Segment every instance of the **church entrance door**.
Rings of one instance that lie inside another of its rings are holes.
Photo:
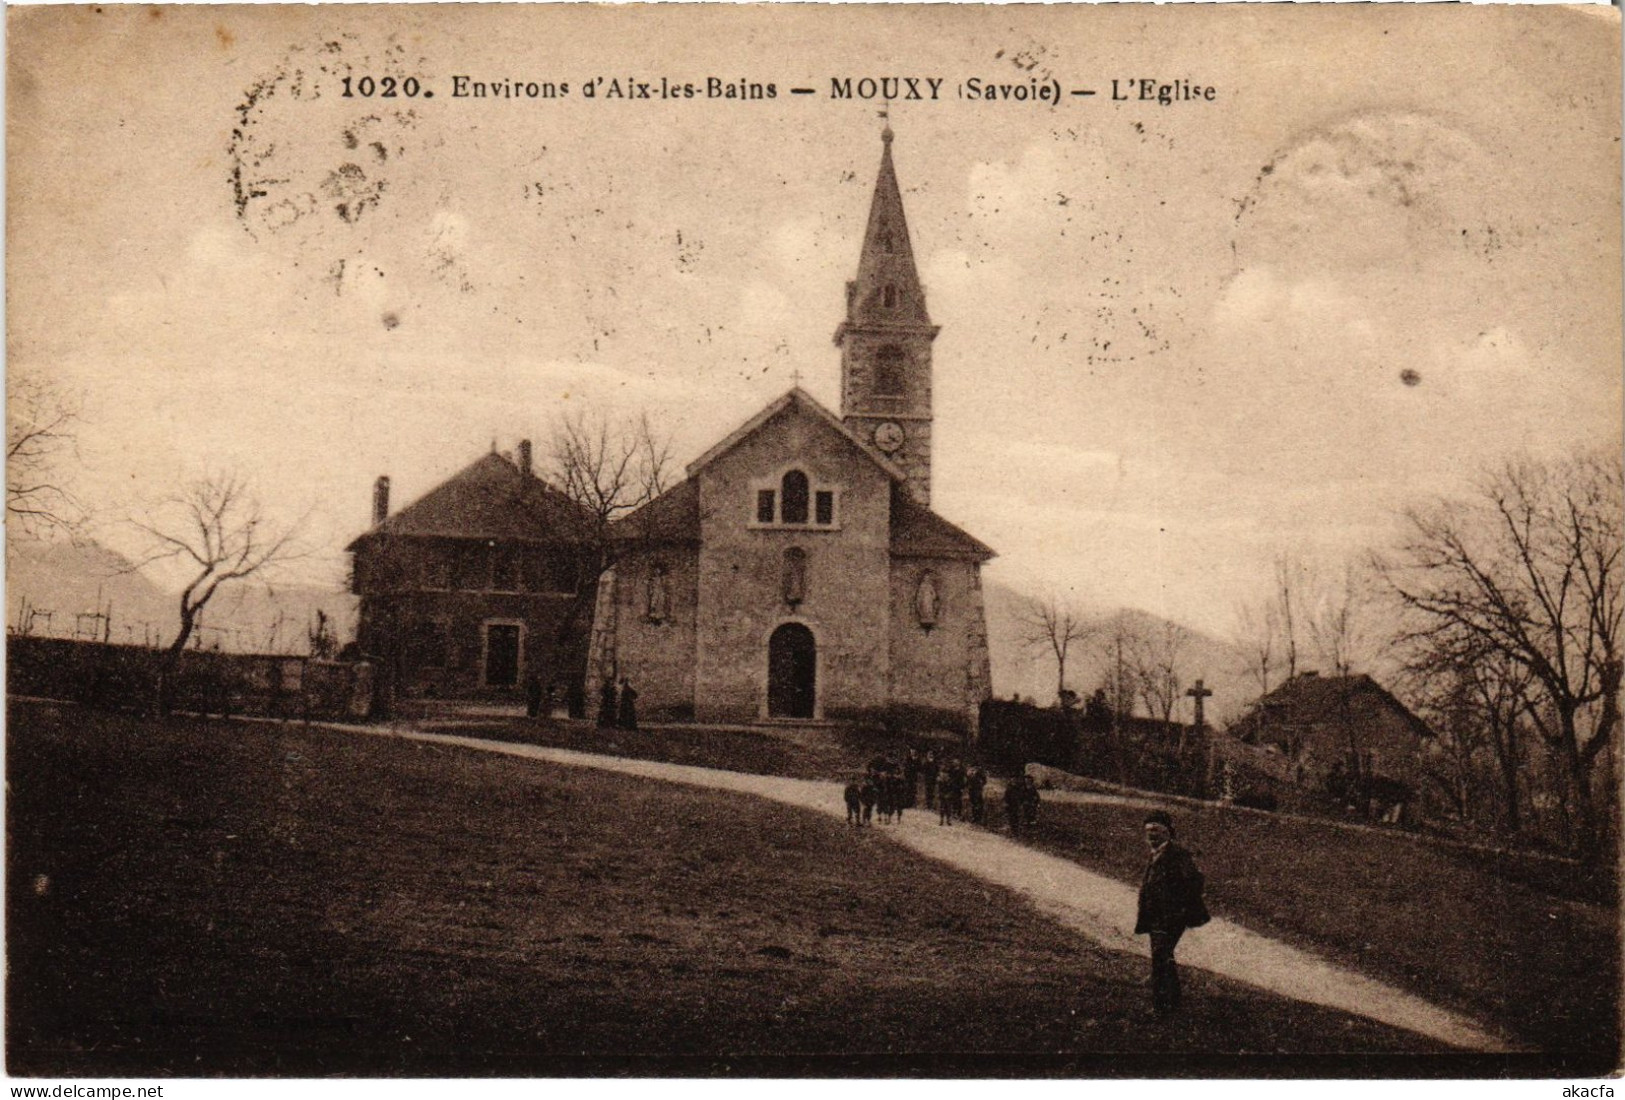
[[[768,660],[768,717],[809,719],[814,717],[816,677],[816,643],[812,633],[804,624],[786,623],[777,628],[770,637]]]

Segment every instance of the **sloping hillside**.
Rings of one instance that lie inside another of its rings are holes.
[[[119,643],[172,638],[178,621],[177,599],[139,571],[128,559],[94,542],[79,543],[12,538],[6,548],[6,590],[7,628],[38,634],[72,637],[77,626],[83,636],[99,628],[91,621],[77,619],[80,615],[109,614],[113,628],[108,639]]]
[[[106,639],[119,643],[164,645],[173,639],[179,625],[178,594],[153,581],[123,556],[94,542],[41,541],[17,538],[8,541],[6,572],[7,628],[40,635],[102,637],[102,624],[88,617],[100,613],[109,617]],[[239,652],[307,652],[309,632],[321,610],[329,617],[332,635],[342,643],[354,635],[355,597],[335,587],[242,583],[223,587],[205,611],[200,642],[204,647]]]
[[[1024,645],[1021,617],[1031,598],[1017,590],[997,583],[987,585],[985,592],[994,694],[1005,699],[1016,693],[1044,704],[1053,703],[1056,692],[1056,664],[1048,648]],[[1208,723],[1218,725],[1242,712],[1258,693],[1246,674],[1242,655],[1227,642],[1190,629],[1178,663],[1181,680],[1188,683],[1200,677],[1213,696],[1206,701]],[[1068,656],[1067,685],[1085,697],[1105,681],[1111,664],[1110,643],[1119,622],[1131,633],[1155,637],[1168,621],[1138,610],[1095,607],[1083,607],[1090,636],[1073,643]],[[1175,715],[1188,723],[1192,715],[1189,701]]]

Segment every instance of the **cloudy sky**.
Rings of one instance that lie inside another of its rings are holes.
[[[1475,470],[1507,453],[1621,445],[1619,12],[1611,10],[1413,7],[575,10],[419,6],[408,9],[12,9],[9,23],[8,369],[44,372],[86,393],[79,491],[109,519],[207,469],[245,469],[279,512],[304,513],[325,554],[312,578],[342,577],[342,545],[366,524],[372,478],[388,472],[402,505],[496,444],[543,438],[560,412],[585,405],[651,412],[690,459],[794,382],[837,407],[838,351],[833,345],[880,155],[878,103],[832,99],[832,77],[940,77],[941,100],[893,104],[894,153],[937,338],[934,505],[1001,552],[990,578],[1148,609],[1221,634],[1283,546],[1329,556],[1382,543],[1403,503],[1459,489]],[[454,98],[455,75],[569,83],[569,95],[549,101]],[[583,83],[597,77],[699,84],[694,100],[585,99]],[[967,101],[956,90],[970,80],[1098,91],[1049,103]],[[1214,99],[1163,105],[1110,95],[1139,77],[1214,87]],[[343,76],[415,76],[433,99],[344,98]],[[711,77],[775,84],[772,101],[706,99]]]

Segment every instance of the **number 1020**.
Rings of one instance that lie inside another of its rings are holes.
[[[432,96],[432,92],[423,90],[418,78],[408,77],[403,80],[388,76],[376,79],[370,76],[355,78],[347,76],[342,78],[343,97],[384,98],[415,98],[421,95],[425,98]]]

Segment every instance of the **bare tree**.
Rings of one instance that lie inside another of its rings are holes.
[[[1274,575],[1275,586],[1273,596],[1274,620],[1280,633],[1282,655],[1286,665],[1286,678],[1290,680],[1296,676],[1305,626],[1304,601],[1313,584],[1313,571],[1300,556],[1282,552],[1276,556]]]
[[[614,565],[622,552],[642,540],[616,537],[615,523],[655,500],[669,487],[670,441],[655,429],[646,413],[632,419],[616,418],[600,410],[583,409],[559,416],[553,424],[544,473],[550,481],[584,509],[591,526],[588,571],[595,581]],[[578,625],[590,616],[600,587],[595,582],[578,585],[578,595],[557,627],[556,639],[562,644],[577,636]]]
[[[1378,595],[1371,570],[1366,564],[1352,561],[1344,565],[1341,577],[1335,582],[1309,582],[1314,586],[1304,594],[1303,605],[1308,634],[1323,665],[1339,676],[1349,676],[1358,668],[1369,666],[1381,650],[1384,642],[1378,623]]]
[[[1165,620],[1157,623],[1148,623],[1135,633],[1130,653],[1136,690],[1149,716],[1167,725],[1172,723],[1175,710],[1183,698],[1182,664],[1191,639],[1191,633],[1180,624]],[[1185,735],[1182,730],[1180,741],[1181,752],[1185,747]]]
[[[131,522],[150,542],[152,549],[134,565],[138,568],[164,561],[178,562],[192,574],[179,597],[180,627],[168,650],[171,661],[179,656],[198,627],[204,609],[225,584],[265,577],[278,566],[305,555],[297,540],[302,521],[285,524],[270,520],[247,480],[237,473],[227,472],[205,476],[164,501],[145,518]]]
[[[1353,697],[1357,686],[1352,676],[1356,668],[1368,666],[1380,646],[1374,607],[1375,600],[1369,569],[1352,561],[1345,563],[1338,581],[1330,580],[1325,573],[1309,572],[1300,596],[1302,611],[1300,616],[1320,662],[1337,677],[1335,682],[1338,720],[1347,750],[1350,774],[1358,778],[1364,775],[1366,757],[1360,736],[1361,730],[1353,715]]]
[[[1407,514],[1408,538],[1384,571],[1400,597],[1421,619],[1407,637],[1414,644],[1448,649],[1469,644],[1528,673],[1532,692],[1526,715],[1563,767],[1580,849],[1593,850],[1600,834],[1592,782],[1597,757],[1612,743],[1619,726],[1621,593],[1621,514],[1625,507],[1625,481],[1617,455],[1595,454],[1563,462],[1513,461],[1483,479],[1473,497]]]
[[[1243,603],[1237,606],[1235,631],[1232,637],[1233,647],[1244,657],[1244,671],[1256,684],[1260,698],[1268,694],[1274,683],[1272,677],[1280,657],[1280,626],[1277,605],[1273,599],[1260,603]]]
[[[32,373],[8,372],[6,385],[7,415],[7,515],[14,528],[37,537],[55,532],[72,533],[84,522],[85,509],[69,488],[65,463],[74,455],[81,404],[79,397],[52,381]]]
[[[668,486],[671,441],[655,431],[646,413],[632,420],[619,420],[602,413],[583,410],[561,416],[553,426],[547,472],[549,479],[588,512],[594,525],[594,539],[600,572],[613,564],[615,553],[610,525],[658,497]]]
[[[1067,689],[1067,663],[1073,645],[1089,638],[1094,629],[1071,604],[1062,598],[1052,594],[1027,599],[1017,613],[1021,642],[1025,648],[1049,652],[1057,664],[1057,702],[1063,701]]]
[[[1498,817],[1507,832],[1516,835],[1523,830],[1522,800],[1523,772],[1527,759],[1527,743],[1533,738],[1528,715],[1534,684],[1529,670],[1498,651],[1485,648],[1471,637],[1457,632],[1431,635],[1425,645],[1414,646],[1405,671],[1439,735],[1443,768],[1435,769],[1464,820],[1475,818],[1474,798],[1481,757],[1488,756],[1500,810]]]
[[[1138,632],[1126,613],[1119,612],[1107,625],[1102,642],[1106,670],[1102,686],[1113,715],[1114,733],[1121,735],[1122,719],[1132,717],[1136,706],[1137,684],[1135,672],[1135,655],[1140,643]]]

